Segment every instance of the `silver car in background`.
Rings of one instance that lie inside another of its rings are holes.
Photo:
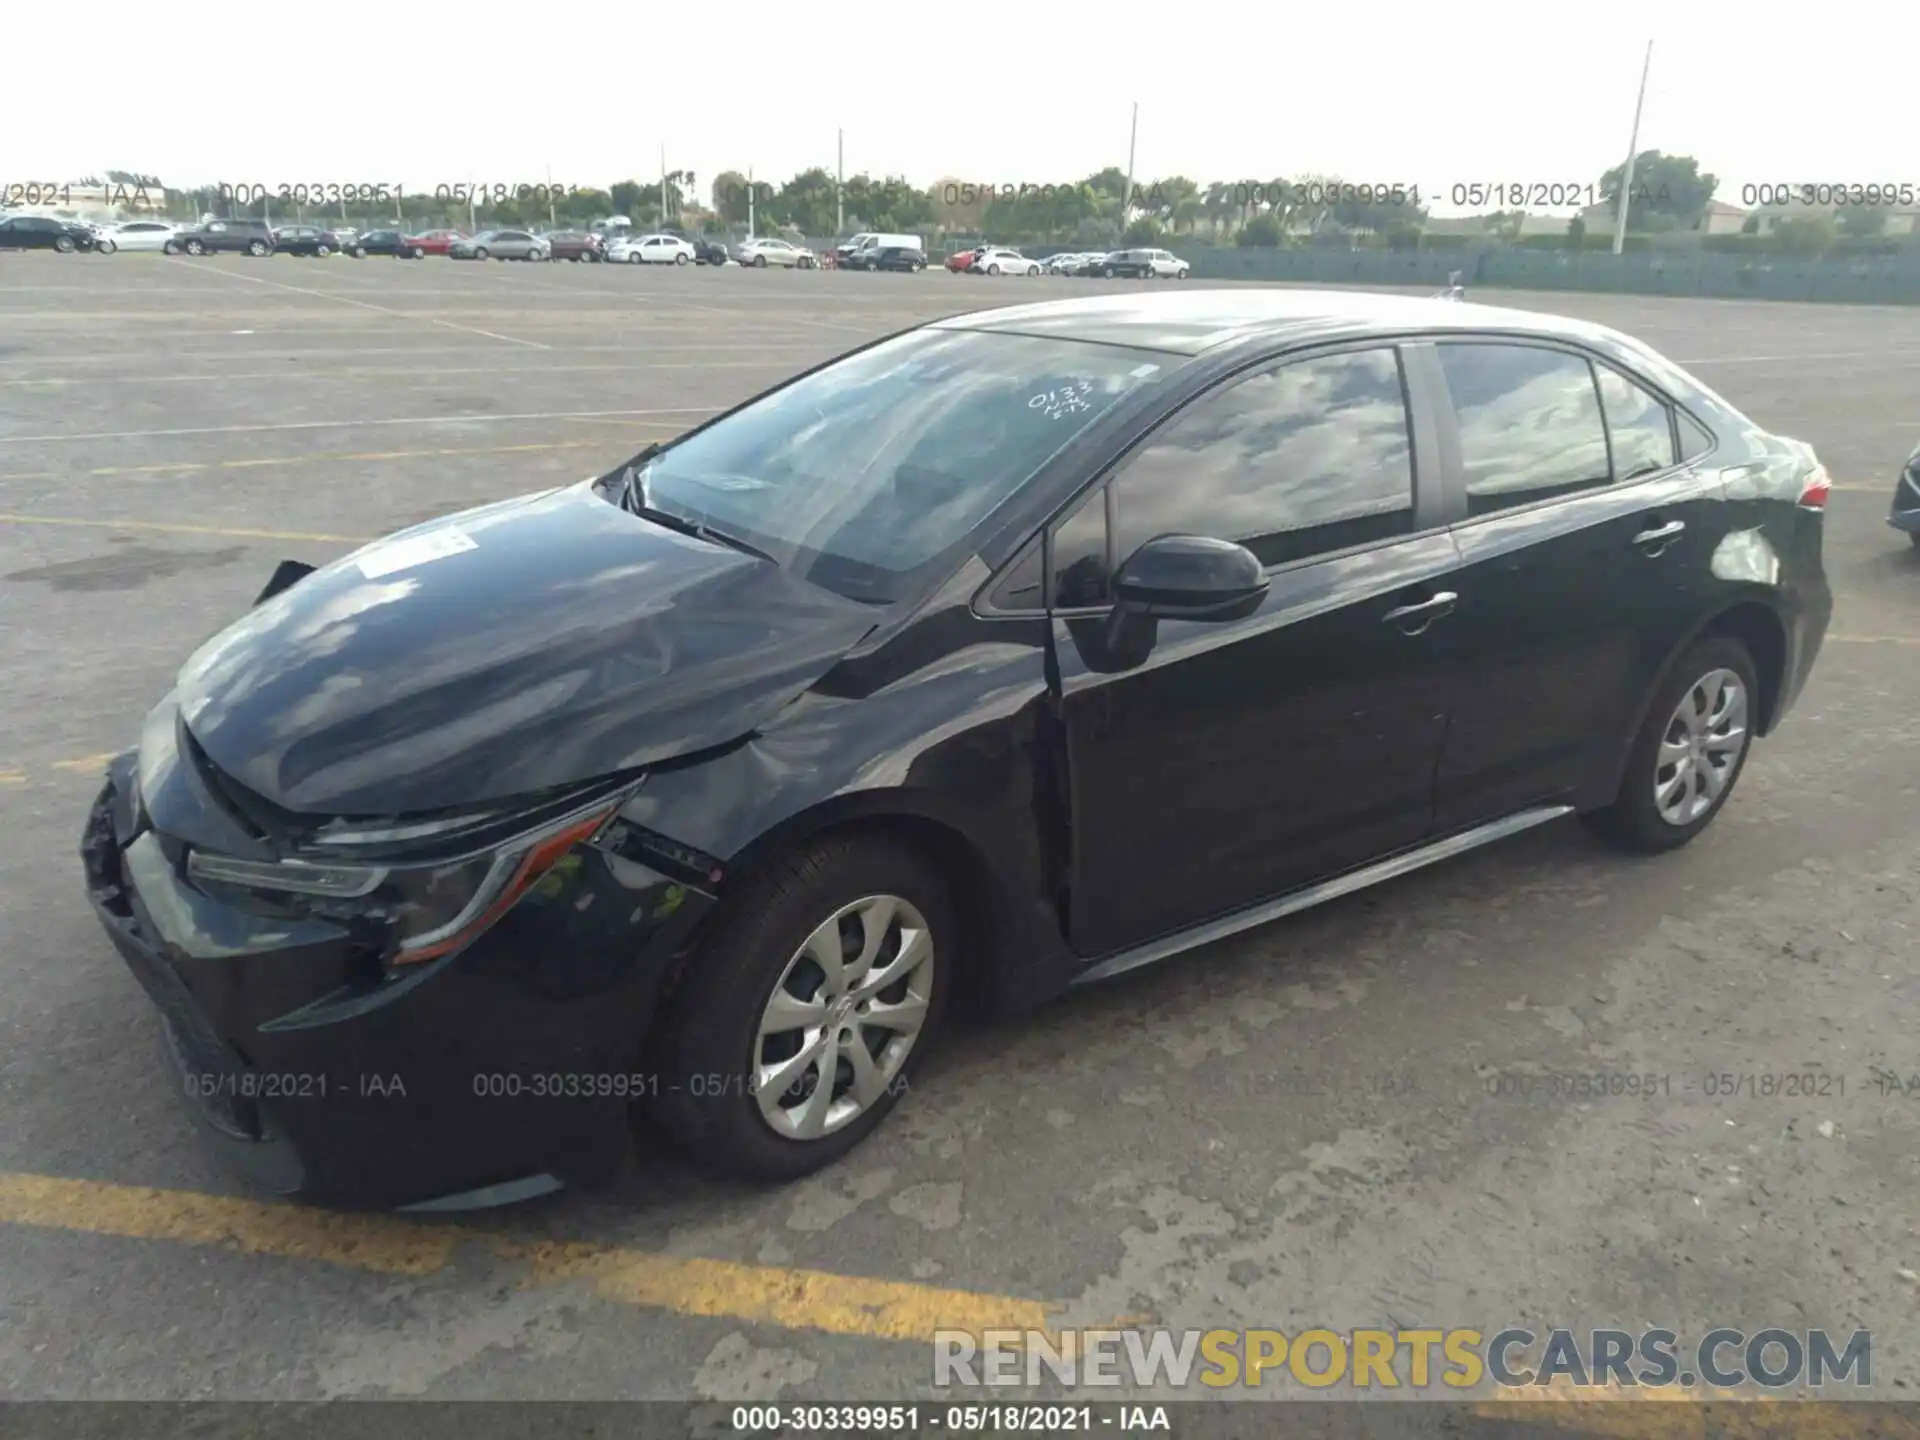
[[[137,219],[123,222],[101,232],[97,240],[97,248],[103,253],[112,253],[117,250],[162,252],[180,228],[171,222],[148,219]]]
[[[455,259],[483,259],[543,261],[551,259],[551,246],[545,239],[520,230],[496,229],[454,241],[448,246],[448,257]]]
[[[732,257],[740,265],[758,268],[773,266],[804,269],[816,268],[818,262],[813,252],[778,238],[762,237],[748,240],[733,248]]]

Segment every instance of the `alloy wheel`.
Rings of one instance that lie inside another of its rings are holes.
[[[763,1121],[780,1137],[814,1141],[844,1128],[884,1098],[908,1059],[927,1020],[935,978],[935,948],[930,928],[920,911],[902,897],[880,893],[846,904],[817,926],[788,961],[764,1006],[754,1042],[752,1074],[754,1092]]]
[[[1665,822],[1682,828],[1699,819],[1721,799],[1748,743],[1748,697],[1744,681],[1730,669],[1716,668],[1701,676],[1683,696],[1669,720],[1657,751],[1653,784],[1655,807]]]

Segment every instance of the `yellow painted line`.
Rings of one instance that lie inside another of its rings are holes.
[[[141,531],[189,535],[318,542],[363,544],[378,537],[194,525],[179,523],[30,515],[0,512],[0,524],[41,525]]]
[[[342,1266],[382,1274],[424,1276],[444,1270],[464,1245],[524,1267],[522,1288],[582,1282],[603,1299],[626,1305],[873,1339],[930,1342],[936,1330],[1048,1329],[1052,1306],[1035,1300],[809,1270],[665,1255],[616,1246],[574,1242],[535,1242],[455,1224],[321,1210],[305,1206],[26,1174],[0,1174],[0,1223],[134,1239],[163,1241]]]
[[[1500,1386],[1489,1400],[1470,1405],[1469,1413],[1486,1420],[1526,1423],[1529,1435],[1541,1429],[1562,1430],[1578,1436],[1620,1437],[1624,1440],[1824,1440],[1853,1440],[1862,1433],[1858,1406],[1869,1402],[1837,1392],[1819,1396],[1828,1402],[1852,1403],[1851,1409],[1838,1410],[1810,1399],[1788,1399],[1761,1387],[1632,1387],[1609,1380],[1603,1386],[1575,1387],[1558,1377],[1546,1386]],[[1886,1412],[1891,1427],[1870,1432],[1886,1440],[1920,1440],[1920,1420]],[[1495,1424],[1486,1432],[1496,1440],[1502,1429]]]
[[[370,463],[404,459],[522,453],[594,447],[600,443],[591,439],[480,447],[449,447],[379,452],[342,452],[280,457],[254,457],[204,462],[174,462],[150,465],[96,468],[78,473],[91,477],[232,470],[318,463]]]
[[[1830,633],[1826,638],[1829,642],[1842,643],[1915,645],[1920,643],[1920,635],[1869,635],[1838,633]]]
[[[27,783],[27,777],[23,772],[12,769],[0,769],[0,786],[10,786],[23,785]]]
[[[54,768],[79,773],[94,771],[103,767],[120,752],[114,751],[54,762]]]
[[[385,1274],[426,1275],[444,1268],[461,1240],[457,1229],[414,1225],[391,1217],[355,1215],[187,1192],[118,1185],[27,1174],[0,1174],[0,1222],[33,1227],[222,1247],[248,1253],[318,1261]]]
[[[870,1338],[931,1341],[937,1329],[960,1329],[976,1333],[1000,1327],[1048,1331],[1050,1307],[1037,1301],[837,1274],[662,1256],[591,1244],[511,1245],[508,1252],[528,1262],[532,1285],[586,1280],[598,1296],[615,1302],[709,1317],[721,1317]]]

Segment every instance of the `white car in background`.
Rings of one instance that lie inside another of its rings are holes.
[[[1021,254],[1017,250],[1003,247],[986,247],[977,252],[968,266],[969,272],[993,275],[1006,274],[1036,276],[1042,273],[1042,267],[1040,263]]]
[[[692,243],[679,236],[658,233],[641,236],[630,236],[616,239],[604,248],[604,259],[610,263],[692,264],[698,253]]]
[[[99,232],[97,247],[103,254],[118,251],[138,252],[143,251],[162,252],[175,236],[179,227],[169,222],[144,219],[124,221]]]

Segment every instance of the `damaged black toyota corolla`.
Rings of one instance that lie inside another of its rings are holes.
[[[311,572],[285,566],[251,613],[199,649],[110,774],[82,843],[93,905],[165,1019],[166,1054],[202,1125],[267,1188],[425,1209],[495,1204],[607,1176],[624,1160],[636,1113],[724,1172],[790,1178],[844,1154],[883,1118],[955,1007],[1017,1008],[1573,812],[1641,850],[1683,845],[1725,804],[1754,738],[1780,722],[1812,667],[1831,607],[1820,556],[1827,477],[1805,444],[1766,434],[1674,366],[1612,331],[1541,316],[1429,300],[1244,290],[1091,299],[966,315],[879,342],[795,379],[602,477],[421,525]]]

